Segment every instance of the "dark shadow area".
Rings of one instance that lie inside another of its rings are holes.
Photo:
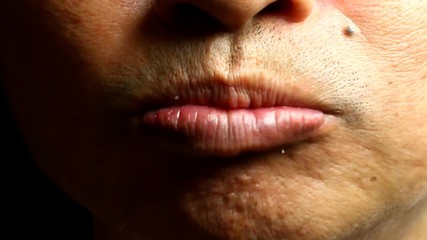
[[[3,90],[0,88],[0,155],[2,182],[2,190],[1,197],[4,201],[1,205],[1,215],[2,226],[0,239],[35,239],[56,240],[60,239],[67,240],[89,240],[92,236],[92,227],[90,214],[84,208],[77,204],[44,176],[32,160],[20,138],[17,130],[11,120]]]

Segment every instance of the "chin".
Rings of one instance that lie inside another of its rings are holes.
[[[414,189],[405,189],[396,194],[395,190],[403,186],[416,186],[411,177],[404,178],[399,171],[390,171],[386,165],[390,163],[391,155],[409,158],[402,152],[389,151],[390,141],[386,144],[378,142],[376,136],[336,129],[334,134],[262,153],[248,154],[230,158],[204,157],[189,160],[187,165],[180,167],[184,170],[168,175],[170,179],[156,181],[164,184],[135,197],[124,220],[129,231],[138,233],[151,239],[290,239],[318,240],[338,239],[342,240],[359,239],[390,239],[380,237],[385,225],[400,221],[401,213],[411,210],[419,199],[414,197]]]

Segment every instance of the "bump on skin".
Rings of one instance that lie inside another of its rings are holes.
[[[353,37],[355,33],[355,30],[350,26],[348,26],[344,28],[344,32],[343,30],[345,36],[349,37]]]

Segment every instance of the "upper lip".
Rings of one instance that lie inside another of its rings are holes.
[[[180,79],[173,79],[158,85],[158,88],[145,91],[145,94],[138,96],[137,104],[132,107],[132,111],[139,115],[144,112],[155,110],[166,107],[188,105],[205,105],[227,110],[231,109],[246,108],[262,108],[282,106],[297,107],[319,110],[325,113],[334,114],[338,112],[333,109],[322,101],[312,92],[313,88],[305,84],[302,81],[297,84],[289,82],[284,79],[273,77],[268,77],[264,74],[258,74],[254,75],[242,75],[229,78],[217,77],[219,76],[211,77]]]

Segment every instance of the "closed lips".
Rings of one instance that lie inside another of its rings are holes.
[[[316,100],[309,100],[309,96],[299,90],[288,91],[295,88],[285,88],[269,87],[268,82],[263,82],[263,86],[258,82],[254,85],[247,84],[225,85],[216,82],[201,84],[197,87],[190,85],[181,85],[177,91],[156,99],[157,107],[143,113],[141,119],[142,125],[162,129],[183,137],[193,150],[199,154],[215,156],[235,156],[242,153],[264,151],[284,145],[291,144],[318,135],[324,127],[330,123],[328,116],[314,104]]]

